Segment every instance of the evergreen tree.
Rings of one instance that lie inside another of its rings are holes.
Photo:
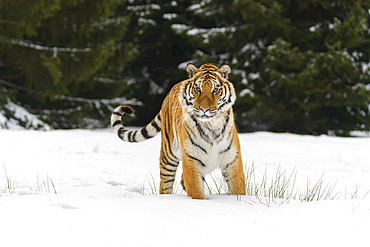
[[[235,1],[231,4],[220,0],[210,1],[201,1],[193,5],[194,14],[205,20],[201,25],[187,31],[201,36],[205,45],[193,57],[201,63],[207,60],[219,63],[229,63],[234,70],[231,78],[240,93],[235,108],[237,120],[241,131],[256,130],[288,131],[298,133],[320,134],[329,132],[346,136],[350,130],[370,130],[369,107],[369,35],[368,31],[369,15],[369,3],[365,1],[286,1],[266,0],[262,1],[246,0]]]
[[[24,1],[0,0],[0,125],[4,114],[8,119],[15,118],[14,102],[39,116],[46,122],[55,128],[102,127],[108,125],[110,112],[117,104],[135,104],[136,118],[125,118],[130,124],[145,125],[157,113],[165,96],[174,84],[186,78],[184,69],[187,61],[200,65],[208,61],[217,65],[229,64],[233,70],[230,79],[234,83],[239,94],[235,107],[236,119],[241,131],[265,130],[315,134],[328,133],[347,135],[352,130],[370,130],[369,104],[370,100],[369,75],[370,46],[368,1],[324,0],[288,1],[284,0],[235,0],[231,1],[215,0],[128,0],[91,1],[69,0],[38,0]],[[24,126],[41,128],[38,121],[34,127],[20,121]]]
[[[277,38],[271,45],[267,46],[266,55],[261,64],[262,70],[260,70],[261,78],[260,87],[261,93],[257,105],[266,111],[257,113],[261,118],[271,123],[270,130],[317,134],[332,132],[338,135],[348,135],[350,130],[370,130],[370,124],[369,111],[370,91],[368,87],[370,80],[368,67],[363,67],[366,58],[369,58],[368,15],[369,4],[362,1],[310,1],[306,5],[298,6],[292,1],[286,13],[292,26],[289,37]]]
[[[112,98],[122,94],[125,89],[125,84],[120,77],[120,73],[125,64],[134,56],[135,50],[132,43],[117,42],[123,40],[129,19],[127,16],[121,16],[116,13],[119,6],[126,3],[118,0],[103,1],[81,1],[77,0],[59,1],[20,1],[0,0],[0,62],[1,70],[0,74],[3,106],[5,102],[11,100],[42,116],[43,120],[57,127],[85,127],[91,125],[99,125],[100,120],[93,123],[87,120],[96,118],[96,114],[101,118],[105,117],[112,108],[106,100],[100,100],[108,96]],[[87,114],[86,120],[82,117]],[[115,105],[117,100],[112,100]]]
[[[122,72],[122,76],[130,80],[129,92],[126,97],[137,99],[141,104],[135,107],[135,112],[136,116],[134,119],[126,118],[125,121],[132,121],[131,124],[142,125],[146,124],[157,114],[166,95],[175,84],[187,78],[185,70],[185,65],[182,67],[178,65],[191,58],[195,48],[202,43],[195,41],[182,33],[177,32],[176,25],[182,25],[188,21],[189,15],[187,9],[191,1],[187,0],[166,1],[164,0],[135,0],[130,3],[127,8],[128,12],[131,16],[131,21],[129,25],[130,33],[129,40],[135,40],[135,44],[138,51],[137,55],[126,67]]]

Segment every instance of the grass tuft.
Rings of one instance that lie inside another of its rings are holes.
[[[40,179],[38,175],[37,178],[36,187],[35,189],[30,186],[27,187],[29,188],[31,193],[51,193],[58,194],[56,187],[52,179],[47,175],[46,179]],[[5,194],[12,194],[16,192],[17,192],[17,187],[15,181],[11,178],[6,169],[5,164],[4,167],[4,172],[6,181],[6,185],[2,188],[0,188],[0,192],[1,191]]]
[[[151,172],[150,173],[150,178],[147,176],[145,177],[143,186],[142,187],[142,195],[146,195],[145,192],[145,183],[148,183],[150,188],[151,193],[148,194],[151,195],[157,195],[158,193],[157,187],[155,181],[155,180]]]
[[[230,194],[227,184],[224,178],[220,176],[218,176],[214,173],[208,174],[211,181],[210,183],[207,182],[207,178],[204,182],[205,186],[205,192],[209,194]]]
[[[7,171],[5,165],[4,166],[4,171],[6,180],[6,184],[4,188],[5,189],[1,189],[4,194],[10,194],[14,191],[15,187],[15,182],[13,181],[12,180]]]
[[[323,178],[323,174],[316,183],[311,183],[311,181],[307,180],[307,185],[306,190],[300,193],[299,198],[300,201],[304,201],[309,202],[313,201],[326,200],[330,200],[339,199],[339,192],[335,193],[334,191],[336,184],[333,185],[327,184],[324,187]]]
[[[159,186],[156,185],[156,182],[152,173],[150,172],[149,171],[149,176],[146,176],[144,180],[144,182],[141,188],[141,194],[144,195],[158,195],[159,193]],[[176,179],[173,186],[173,193],[171,194],[178,194],[176,195],[185,194],[185,192],[182,187],[180,183]],[[146,188],[149,187],[149,193],[146,193]]]
[[[36,192],[41,193],[45,192],[46,193],[51,193],[58,194],[57,190],[56,189],[55,185],[51,178],[47,175],[46,180],[43,179],[39,179],[39,176],[37,176],[37,186],[35,190],[31,189],[32,190]]]
[[[352,199],[364,199],[370,192],[370,190],[368,190],[365,194],[361,196],[359,192],[361,186],[357,185],[356,184],[356,188],[355,186],[354,192],[350,193],[349,191],[349,198]],[[345,199],[347,199],[347,191],[345,188]]]
[[[339,199],[339,192],[335,192],[335,188],[336,184],[333,185],[324,183],[323,178],[323,174],[317,182],[311,182],[308,178],[307,181],[305,190],[302,190],[296,187],[297,170],[295,169],[289,174],[282,170],[279,165],[276,171],[275,176],[270,179],[267,176],[267,168],[265,168],[265,172],[261,179],[256,179],[254,163],[250,167],[246,167],[246,181],[247,195],[259,197],[267,198],[269,202],[273,202],[277,199],[290,200],[298,200],[308,202],[322,200],[330,200]]]
[[[295,189],[296,173],[296,169],[294,169],[288,176],[285,171],[282,171],[279,165],[274,176],[269,179],[267,173],[267,166],[261,179],[256,179],[255,168],[254,163],[249,167],[245,167],[246,183],[246,189],[247,195],[267,198],[271,200],[278,198],[283,199],[290,199],[295,197],[296,193]]]
[[[256,197],[259,202],[268,206],[272,203],[282,203],[289,200],[298,200],[302,202],[308,202],[324,200],[331,200],[340,199],[340,192],[336,191],[336,184],[324,183],[324,174],[315,182],[314,182],[307,178],[306,187],[302,189],[296,187],[297,170],[295,169],[289,173],[282,169],[280,165],[278,166],[274,175],[269,177],[266,165],[265,170],[261,177],[256,177],[256,168],[253,162],[251,166],[245,166],[245,177],[246,193],[247,195]],[[222,176],[214,172],[212,172],[206,179],[204,183],[205,194],[230,194],[226,181]],[[157,195],[158,193],[157,187],[153,176],[150,172],[150,178],[147,177],[142,188],[142,194],[145,195],[144,191],[145,183],[148,183],[151,191],[150,195]],[[354,193],[349,193],[349,197],[352,199],[362,199],[370,193],[370,189],[365,195],[361,196],[359,192],[359,186],[356,186]],[[180,184],[175,182],[173,194],[186,194],[180,185]],[[237,200],[241,200],[241,196],[237,196]],[[345,192],[345,198],[347,198],[347,192]]]

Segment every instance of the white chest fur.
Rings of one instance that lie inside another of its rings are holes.
[[[238,152],[232,145],[233,139],[233,121],[226,122],[222,119],[214,118],[216,119],[206,122],[197,122],[191,119],[184,126],[186,133],[189,137],[183,144],[184,150],[188,155],[197,160],[199,169],[203,174],[207,174],[216,168],[220,168],[222,169],[235,159]]]

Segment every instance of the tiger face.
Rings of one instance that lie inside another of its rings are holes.
[[[228,111],[234,103],[236,98],[235,91],[232,83],[227,80],[231,70],[228,65],[224,65],[219,68],[211,64],[204,64],[198,69],[194,64],[188,64],[186,68],[189,78],[184,85],[180,99],[181,104],[191,116],[196,118],[201,121],[207,121],[212,119],[218,115]]]

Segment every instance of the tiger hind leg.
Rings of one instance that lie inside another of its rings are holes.
[[[171,194],[173,193],[173,189],[176,173],[179,163],[179,159],[171,152],[167,151],[172,149],[168,148],[166,149],[162,146],[160,157],[160,186],[159,190],[160,194]],[[171,153],[173,154],[168,154]]]
[[[186,186],[185,188],[184,177],[182,173],[181,180],[181,185],[184,191],[186,192]]]

